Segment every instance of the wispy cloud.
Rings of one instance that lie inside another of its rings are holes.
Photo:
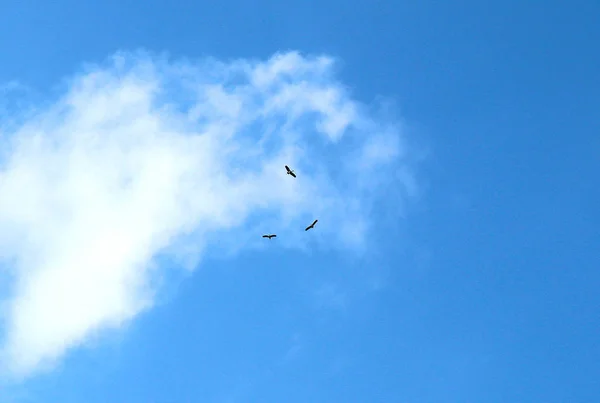
[[[119,327],[153,305],[156,274],[165,269],[156,258],[169,258],[194,269],[206,248],[212,245],[228,252],[261,245],[260,232],[290,232],[279,243],[302,246],[301,231],[293,231],[320,217],[318,230],[311,233],[312,240],[332,242],[336,248],[362,248],[370,223],[370,205],[375,189],[382,195],[387,186],[406,185],[388,172],[406,173],[400,134],[392,122],[371,119],[366,106],[355,101],[334,76],[332,57],[307,57],[291,51],[265,60],[239,60],[227,63],[215,60],[179,61],[145,53],[118,53],[101,65],[91,65],[65,82],[63,95],[19,120],[17,127],[0,122],[5,149],[0,164],[0,255],[6,292],[2,307],[3,333],[0,361],[6,374],[22,378],[54,364],[71,348],[80,345],[101,330]],[[284,163],[298,170],[298,180],[285,176]],[[349,158],[356,159],[357,164],[348,164]]]

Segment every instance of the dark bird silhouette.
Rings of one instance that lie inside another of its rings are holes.
[[[316,218],[313,223],[307,227],[306,226],[305,231],[309,231],[307,230],[314,228],[315,225],[318,221]]]
[[[272,239],[270,238],[277,237],[277,235],[275,234],[271,234],[269,235],[264,235],[261,237],[265,238]]]
[[[285,168],[287,172],[286,172],[287,174],[292,176],[292,177],[296,178],[296,175],[293,170],[292,170],[286,165],[285,164]]]

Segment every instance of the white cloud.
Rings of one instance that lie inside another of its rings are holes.
[[[118,53],[103,65],[87,66],[86,70],[68,80],[62,96],[13,125],[0,121],[5,149],[0,165],[0,253],[2,276],[10,279],[3,305],[3,334],[0,361],[6,374],[26,376],[54,364],[71,348],[81,344],[100,330],[119,327],[153,305],[153,279],[160,269],[156,257],[167,256],[194,268],[208,244],[225,252],[264,245],[260,236],[263,231],[285,234],[276,240],[287,247],[307,245],[302,228],[314,218],[320,219],[310,238],[333,243],[334,247],[357,249],[363,246],[370,219],[369,205],[374,189],[368,184],[381,183],[380,166],[405,173],[399,134],[388,122],[374,122],[333,76],[333,60],[328,57],[306,57],[293,52],[275,55],[267,61],[243,60],[226,63],[213,60],[179,62],[143,53]],[[296,181],[285,174],[283,164],[291,165],[299,173]],[[360,169],[346,163],[355,157]]]

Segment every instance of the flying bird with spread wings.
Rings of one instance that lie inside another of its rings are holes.
[[[307,227],[306,226],[305,231],[309,231],[307,230],[314,228],[315,225],[318,221],[318,219],[315,219],[313,223]]]
[[[293,170],[292,170],[286,165],[285,164],[285,168],[287,172],[285,173],[289,175],[290,175],[295,178],[296,178],[296,175]]]
[[[276,237],[278,236],[275,234],[271,234],[267,235],[264,235],[261,237],[270,239]]]

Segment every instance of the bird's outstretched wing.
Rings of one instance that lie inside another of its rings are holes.
[[[319,220],[315,220],[312,224],[305,228],[305,231],[309,231],[307,230],[314,228],[314,226],[317,222]]]
[[[292,172],[290,172],[290,175],[295,178],[296,178],[296,174]]]
[[[271,237],[278,237],[276,236],[278,235],[275,234],[271,235]]]
[[[288,173],[291,172],[291,169],[286,165],[285,164],[285,168]]]
[[[261,237],[265,238],[269,238],[269,235],[264,235]]]

